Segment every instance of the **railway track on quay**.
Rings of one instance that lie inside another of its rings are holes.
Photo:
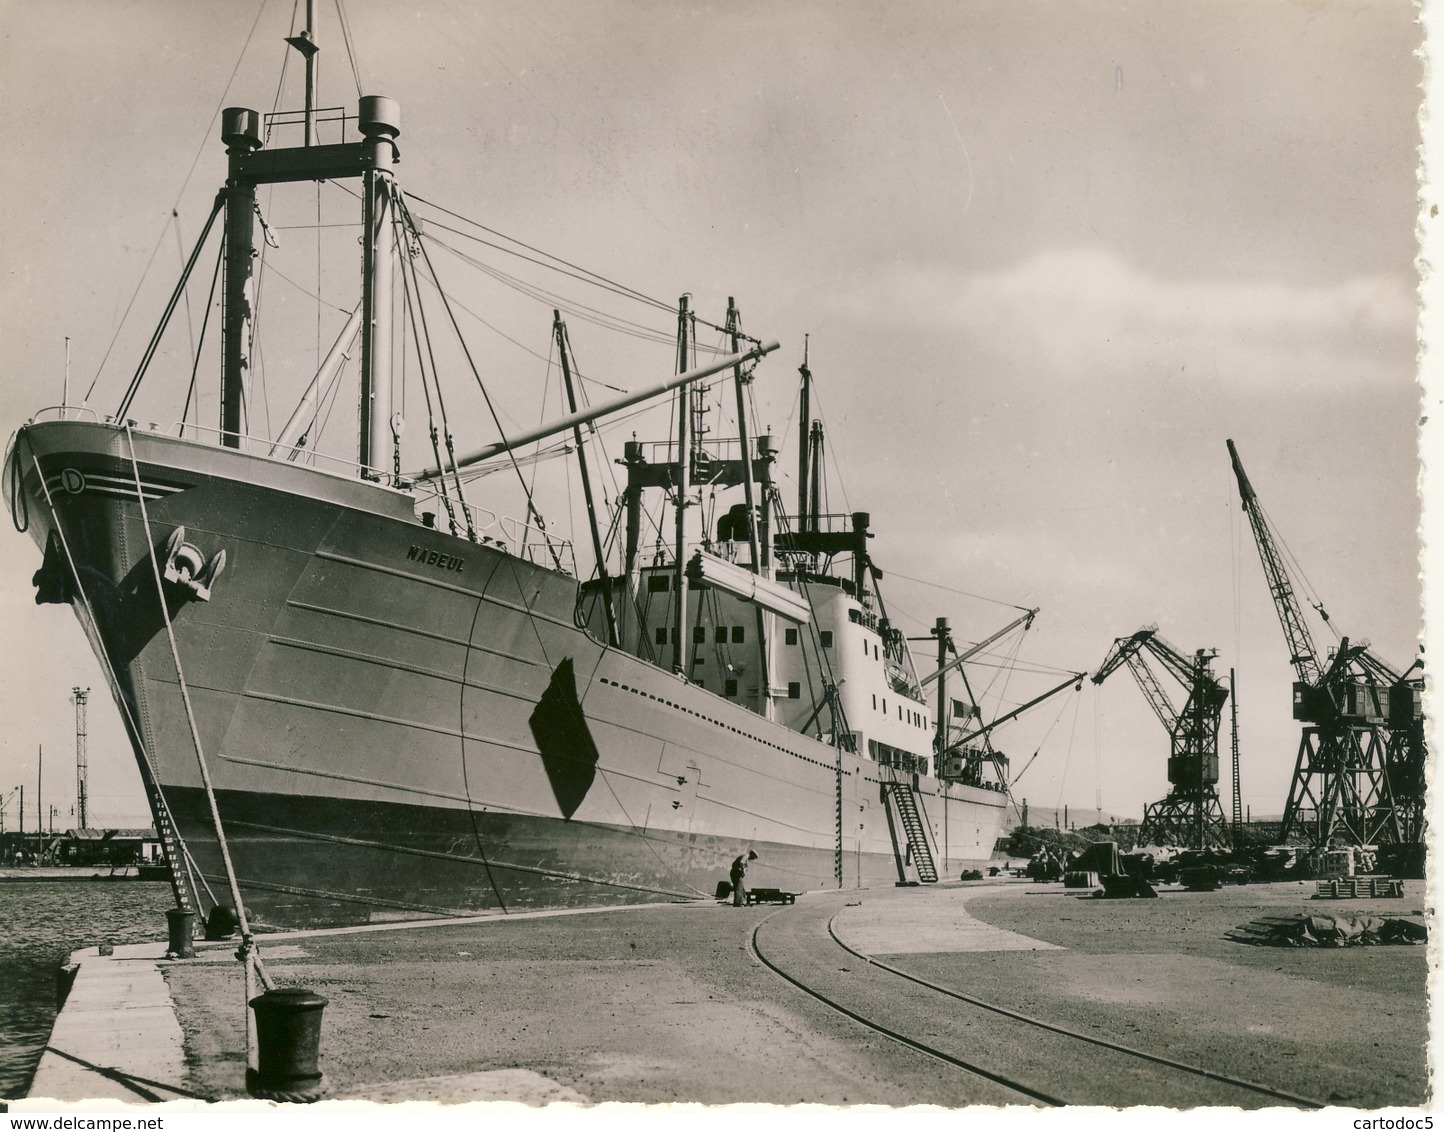
[[[765,968],[800,992],[869,1032],[951,1068],[962,1078],[953,1085],[968,1091],[967,1078],[977,1081],[977,1103],[1002,1104],[1127,1106],[1132,1105],[1324,1108],[1327,1103],[1039,1018],[990,1002],[972,992],[921,977],[844,943],[836,924],[842,910],[814,906],[785,908],[756,923],[749,936],[750,951]]]

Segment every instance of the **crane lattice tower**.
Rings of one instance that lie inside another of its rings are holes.
[[[77,797],[76,811],[77,829],[88,829],[87,809],[88,797],[88,777],[86,721],[88,693],[89,689],[83,689],[77,686],[73,688],[76,711],[76,753]]]
[[[1221,713],[1230,693],[1210,672],[1214,651],[1199,649],[1190,658],[1158,636],[1154,627],[1146,627],[1125,638],[1118,638],[1091,681],[1098,685],[1121,666],[1127,665],[1143,693],[1171,737],[1168,764],[1169,795],[1146,806],[1139,839],[1142,844],[1175,845],[1198,849],[1230,846],[1231,836],[1216,789],[1219,778],[1218,735]],[[1149,655],[1188,692],[1182,709],[1174,707],[1145,658]]]
[[[1234,849],[1242,847],[1244,816],[1241,795],[1239,734],[1238,729],[1238,703],[1237,699],[1235,670],[1230,668],[1229,685],[1231,720],[1231,743],[1233,790],[1232,797],[1232,833]]]
[[[1302,840],[1317,848],[1333,843],[1422,845],[1423,833],[1426,752],[1422,716],[1423,675],[1413,676],[1419,660],[1401,675],[1371,652],[1369,644],[1342,637],[1336,649],[1322,658],[1314,644],[1277,542],[1241,463],[1232,439],[1226,445],[1296,675],[1293,690],[1293,717],[1304,724],[1280,835],[1282,841]]]

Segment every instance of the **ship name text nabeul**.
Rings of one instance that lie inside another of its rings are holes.
[[[413,560],[445,570],[457,572],[462,572],[464,564],[464,559],[458,556],[446,554],[433,550],[429,551],[422,547],[413,545],[408,547],[407,560]]]

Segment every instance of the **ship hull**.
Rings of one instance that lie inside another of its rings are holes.
[[[205,779],[210,778],[227,846],[247,909],[262,926],[314,926],[393,918],[712,896],[738,852],[757,851],[750,882],[795,891],[911,880],[915,866],[888,794],[897,773],[793,731],[595,639],[578,626],[576,580],[493,546],[456,538],[419,523],[410,496],[355,479],[148,432],[80,422],[47,422],[21,430],[5,486],[46,556],[43,588],[72,605],[105,667],[161,823],[174,826],[177,887],[202,908],[230,901]],[[988,859],[1005,802],[998,792],[922,779],[911,782],[942,877]],[[190,586],[160,578],[180,541],[197,562],[226,558],[202,601]]]

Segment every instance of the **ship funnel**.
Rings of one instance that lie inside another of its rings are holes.
[[[260,137],[260,117],[257,111],[241,107],[229,107],[222,110],[221,129],[221,138],[230,151],[246,153],[259,149],[262,145]]]
[[[358,127],[361,134],[369,138],[395,139],[400,134],[400,109],[398,104],[388,97],[377,95],[370,95],[360,98],[358,116]]]

